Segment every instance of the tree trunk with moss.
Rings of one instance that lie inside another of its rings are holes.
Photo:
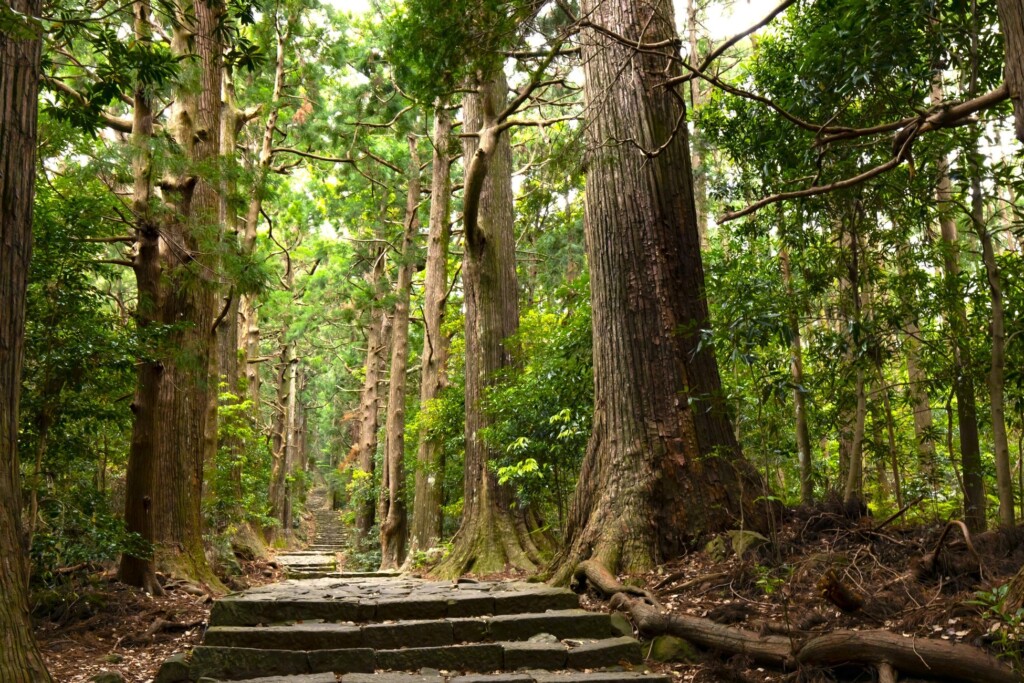
[[[396,299],[393,324],[388,407],[386,421],[386,445],[382,476],[379,516],[380,521],[381,569],[397,569],[404,561],[408,531],[407,507],[405,497],[405,406],[409,345],[410,302],[413,273],[415,269],[415,243],[419,228],[417,213],[420,199],[419,161],[415,136],[410,135],[408,139],[410,154],[406,211],[399,269],[396,287]]]
[[[499,71],[482,80],[477,90],[467,96],[464,105],[464,130],[476,136],[465,138],[464,157],[467,168],[464,199],[465,255],[463,270],[466,348],[464,509],[461,526],[455,537],[452,552],[436,571],[443,576],[456,576],[468,572],[483,574],[514,568],[533,571],[541,564],[543,539],[533,514],[517,505],[511,487],[500,485],[490,464],[498,456],[484,443],[482,431],[491,423],[483,404],[488,386],[492,385],[499,371],[513,364],[512,352],[505,343],[518,330],[518,286],[515,259],[511,145],[495,117],[507,106],[508,88],[503,72]]]
[[[169,330],[140,366],[126,496],[127,530],[147,535],[150,523],[157,565],[166,571],[220,587],[206,560],[202,534],[201,501],[210,391],[217,391],[209,372],[215,339],[212,326],[217,315],[217,241],[220,237],[218,183],[208,168],[218,159],[221,105],[221,44],[219,35],[224,6],[216,1],[177,6],[179,23],[170,45],[175,55],[195,57],[195,69],[179,87],[169,127],[185,159],[185,168],[178,177],[164,179],[160,185],[168,210],[158,226],[144,219],[138,232],[140,259],[134,264],[141,291],[151,312],[150,320]],[[150,580],[136,565],[139,558],[124,557],[120,575],[131,581]],[[136,172],[136,201],[140,203],[140,172]],[[150,163],[138,155],[135,163]]]
[[[388,334],[385,312],[381,307],[381,288],[384,280],[385,256],[383,249],[377,249],[374,264],[366,277],[369,286],[374,292],[374,302],[369,314],[370,318],[367,334],[367,345],[364,381],[360,396],[360,403],[357,415],[357,439],[352,452],[347,460],[355,460],[354,473],[363,478],[356,490],[358,498],[355,502],[355,526],[361,541],[366,541],[374,524],[376,502],[372,495],[373,488],[374,460],[377,448],[377,434],[379,426],[380,380]]]
[[[638,51],[595,29],[581,32],[587,113],[587,185],[585,226],[591,278],[594,342],[595,404],[593,428],[567,525],[566,548],[558,559],[553,581],[565,583],[581,561],[592,558],[611,571],[641,572],[681,555],[710,533],[731,528],[766,528],[765,512],[755,500],[765,492],[755,471],[743,458],[730,425],[714,354],[701,337],[709,325],[683,100],[659,84],[679,72],[673,9],[669,0],[583,0],[580,10],[591,22],[629,40],[667,46]]]
[[[37,683],[51,681],[34,639],[29,609],[28,565],[21,521],[21,485],[17,445],[21,380],[24,349],[26,292],[31,249],[36,150],[37,98],[40,69],[40,40],[33,35],[33,29],[26,25],[26,33],[23,37],[0,31],[0,244],[0,679],[6,683]],[[38,16],[41,4],[35,0],[11,0],[9,8],[26,16]]]
[[[448,339],[442,330],[448,287],[448,271],[447,264],[450,235],[450,199],[451,189],[450,168],[451,120],[449,115],[440,105],[435,114],[432,172],[430,219],[427,249],[423,310],[424,322],[424,344],[420,362],[422,366],[420,404],[422,408],[438,397],[445,383],[445,367],[448,356]],[[438,544],[442,533],[443,473],[443,455],[442,444],[424,432],[418,446],[410,550],[426,550]]]

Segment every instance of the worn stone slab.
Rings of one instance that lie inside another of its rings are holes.
[[[494,614],[498,615],[507,614],[516,614],[554,610],[574,609],[579,608],[579,596],[567,589],[549,588],[538,588],[529,583],[529,588],[520,591],[506,590],[494,593]]]
[[[426,675],[407,673],[382,672],[370,674],[352,674],[343,676],[341,680],[344,683],[444,683],[445,679],[439,675]]]
[[[454,671],[496,671],[502,669],[504,656],[502,646],[497,644],[469,644],[444,647],[413,648],[377,651],[377,667],[384,670],[413,671],[426,667]]]
[[[598,668],[614,666],[624,662],[630,664],[639,664],[642,660],[641,646],[637,640],[627,637],[605,639],[580,645],[569,649],[567,664],[569,668],[578,669]]]
[[[504,654],[504,669],[513,671],[533,668],[554,670],[566,668],[567,662],[567,647],[560,643],[513,642],[511,643],[502,643]]]
[[[207,628],[204,640],[204,645],[285,650],[314,650],[375,647],[364,643],[363,632],[360,626],[329,623],[312,623],[286,626],[252,627],[217,626]]]
[[[488,632],[493,640],[526,640],[539,633],[549,633],[560,639],[567,638],[605,638],[613,634],[608,615],[579,609],[548,612],[493,616],[489,621]]]
[[[336,622],[357,621],[361,615],[358,602],[354,600],[330,600],[318,601],[297,599],[293,600],[252,599],[227,597],[215,602],[211,610],[210,626],[257,626],[265,624],[319,620]]]
[[[362,646],[376,649],[397,649],[405,647],[429,647],[454,645],[455,641],[452,622],[443,621],[405,621],[393,623],[367,624],[362,627]]]
[[[376,603],[376,609],[375,618],[380,621],[393,620],[411,620],[442,619],[447,615],[448,607],[445,601],[431,597],[418,597],[414,595],[407,597],[393,597],[379,599]]]
[[[453,630],[454,642],[459,643],[466,643],[482,641],[488,639],[488,628],[489,624],[488,619],[479,617],[471,617],[467,618],[455,618],[447,620],[452,624]]]
[[[532,672],[534,683],[622,683],[626,682],[637,683],[668,683],[672,680],[669,676],[649,673],[623,672],[592,672],[588,673],[566,672]]]
[[[449,683],[534,683],[535,680],[533,676],[523,673],[505,673],[503,674],[470,674],[458,676],[449,679]]]
[[[374,651],[369,648],[354,648],[348,649],[311,651],[307,653],[309,669],[312,673],[330,672],[339,673],[358,673],[373,672],[376,667],[376,659]]]
[[[470,617],[493,614],[494,610],[494,596],[488,591],[459,591],[446,595],[447,607],[446,615],[450,618]]]
[[[241,679],[272,675],[282,675],[311,673],[306,651],[267,650],[248,648],[229,648],[210,646],[197,646],[193,651],[189,667],[190,679],[195,680],[204,677],[216,678]]]
[[[324,673],[322,674],[315,674],[288,676],[277,676],[263,677],[241,681],[235,683],[336,683],[336,676],[332,673]],[[221,680],[205,677],[199,679],[197,683],[223,683]]]

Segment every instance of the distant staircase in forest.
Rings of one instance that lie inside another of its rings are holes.
[[[321,578],[325,577],[348,578],[397,576],[398,572],[349,572],[339,571],[339,554],[344,552],[346,545],[345,527],[338,512],[330,507],[328,491],[322,487],[311,491],[307,500],[307,507],[314,520],[314,532],[312,541],[305,550],[289,551],[278,555],[276,559],[289,578]]]

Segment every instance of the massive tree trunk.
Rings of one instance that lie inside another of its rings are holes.
[[[430,220],[427,249],[423,312],[425,324],[420,401],[421,409],[438,396],[445,383],[445,367],[448,356],[448,338],[442,331],[448,283],[447,259],[450,236],[450,197],[451,189],[450,170],[451,118],[443,106],[438,106],[435,115],[433,149]],[[418,447],[411,535],[411,550],[425,550],[435,546],[440,540],[442,531],[443,475],[443,452],[440,442],[423,433]]]
[[[386,422],[386,446],[381,485],[381,503],[379,511],[381,552],[381,570],[399,568],[404,559],[408,528],[407,509],[405,497],[405,407],[409,343],[410,299],[413,273],[415,269],[415,241],[420,227],[417,215],[420,198],[419,161],[415,136],[410,135],[408,139],[410,154],[406,212],[400,264],[395,291],[397,295],[393,319],[392,346],[388,404]]]
[[[530,571],[535,570],[542,558],[533,535],[537,525],[529,512],[516,506],[512,489],[501,485],[489,464],[496,456],[483,441],[482,431],[491,423],[481,403],[499,371],[513,364],[512,354],[505,341],[518,330],[518,287],[515,259],[511,145],[497,118],[508,102],[508,86],[501,70],[482,80],[477,90],[467,96],[464,105],[464,131],[476,136],[464,139],[464,157],[467,167],[464,198],[465,250],[463,281],[465,294],[466,380],[465,397],[466,431],[463,518],[450,555],[437,570],[441,575],[456,576],[466,572],[482,574],[502,571],[510,567]]]
[[[801,502],[805,505],[813,505],[813,467],[811,457],[811,444],[804,393],[802,340],[799,317],[795,307],[791,307],[789,313],[789,324],[791,328],[790,357],[791,376],[794,385],[793,392],[795,419],[795,427],[800,477]],[[794,299],[790,258],[788,250],[784,246],[780,252],[782,271],[786,292],[791,301]]]
[[[684,110],[681,99],[658,83],[678,72],[676,47],[636,50],[592,28],[581,33],[585,77],[587,153],[586,236],[591,273],[594,343],[595,403],[593,429],[567,526],[565,547],[553,580],[565,583],[579,562],[591,556],[612,571],[641,572],[685,552],[709,532],[742,527],[766,528],[765,511],[755,501],[764,491],[756,472],[743,458],[731,428],[713,352],[701,339],[709,324]],[[677,44],[672,6],[668,0],[583,0],[580,8],[589,21],[631,41],[670,46]]]
[[[147,329],[159,322],[161,265],[159,228],[151,208],[153,175],[152,161],[153,111],[147,88],[138,83],[134,95],[132,136],[134,189],[132,209],[136,218],[135,235],[136,247],[133,262],[138,298],[135,320],[141,337],[145,336]],[[146,357],[137,362],[136,388],[131,408],[134,416],[126,476],[125,522],[127,530],[137,533],[145,543],[154,543],[153,502],[157,398],[163,368],[155,357]],[[154,558],[150,555],[139,557],[126,553],[121,558],[118,576],[121,581],[153,593],[163,592],[155,578]],[[151,39],[149,0],[141,0],[134,4],[135,39],[144,43]]]
[[[1009,89],[1014,112],[1016,137],[1024,143],[1024,7],[1019,0],[997,0],[996,3],[1005,45],[1005,79]]]
[[[0,31],[0,244],[0,680],[12,683],[38,683],[50,679],[33,637],[28,598],[28,566],[21,523],[21,487],[17,441],[25,324],[26,282],[30,263],[36,150],[37,98],[40,67],[40,40],[34,36],[34,29],[27,26],[25,37]],[[39,16],[39,0],[11,0],[8,5],[12,10],[31,17]]]
[[[950,310],[947,317],[952,351],[952,383],[957,405],[957,416],[959,428],[960,454],[964,495],[964,519],[971,531],[985,530],[986,525],[986,504],[979,438],[976,399],[970,365],[970,350],[966,343],[968,325],[964,297],[960,290],[959,279],[960,272],[958,230],[953,215],[955,208],[948,160],[941,155],[937,161],[938,179],[936,189],[944,261],[943,265]],[[933,105],[939,105],[944,100],[941,78],[937,75],[933,80],[931,95]]]
[[[150,515],[158,562],[170,573],[182,574],[220,587],[206,561],[202,538],[201,498],[210,391],[215,391],[209,372],[214,343],[212,325],[217,315],[216,285],[219,267],[216,242],[220,235],[218,186],[209,169],[219,156],[221,97],[221,20],[225,8],[218,2],[201,2],[177,7],[177,25],[170,44],[175,55],[196,57],[194,82],[183,83],[176,94],[175,109],[170,127],[187,164],[182,176],[166,179],[160,184],[172,208],[157,230],[158,259],[154,317],[170,330],[161,341],[149,377],[142,377],[136,393],[136,425],[130,458],[150,462],[134,463],[141,473],[151,468],[151,495],[126,492],[127,504],[137,507],[126,511],[130,531],[144,532],[131,524]],[[140,250],[152,246],[150,237],[143,233]]]

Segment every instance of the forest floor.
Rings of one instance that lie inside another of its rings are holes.
[[[167,580],[158,575],[167,594],[161,596],[153,596],[117,581],[112,568],[100,572],[72,575],[60,587],[35,592],[36,635],[55,683],[84,683],[102,672],[119,672],[127,683],[144,683],[152,680],[163,661],[172,654],[186,650],[199,642],[214,598],[197,585]],[[258,560],[240,563],[244,574],[233,578],[234,587],[257,586],[282,580],[282,574],[273,562]]]
[[[849,514],[839,505],[826,505],[787,512],[771,544],[750,535],[725,535],[704,549],[641,577],[623,577],[650,590],[667,609],[762,634],[823,634],[836,629],[883,629],[911,638],[928,638],[974,645],[1019,666],[1024,652],[1024,620],[997,613],[999,590],[1024,564],[1024,530],[993,531],[967,538],[958,523],[917,523],[912,525]],[[84,683],[101,671],[119,671],[128,683],[150,682],[163,659],[200,641],[213,599],[194,585],[166,582],[167,595],[155,598],[117,582],[110,571],[81,575],[60,593],[36,592],[37,635],[57,683]],[[689,661],[661,664],[650,662],[653,669],[672,674],[674,679],[696,683],[758,683],[770,681],[873,681],[874,673],[866,668],[838,671],[801,671],[798,678],[739,657],[725,658],[695,651]],[[243,563],[245,574],[234,587],[271,583],[283,579],[275,564],[260,560]],[[591,594],[582,598],[585,608],[607,611],[607,604]]]
[[[965,643],[981,648],[1024,671],[1024,619],[998,612],[1000,591],[1024,564],[1024,527],[1011,531],[992,531],[965,538],[965,529],[956,522],[900,526],[898,520],[884,520],[847,514],[839,504],[787,512],[772,544],[753,542],[753,546],[738,557],[728,535],[704,549],[641,577],[621,577],[624,582],[643,585],[667,609],[758,633],[806,636],[841,629],[884,629],[908,638],[926,638]],[[698,652],[693,662],[653,664],[652,668],[673,674],[678,680],[700,683],[751,683],[765,681],[874,681],[874,671],[863,669],[844,671],[802,671],[796,676],[760,666],[740,656],[725,658]],[[607,610],[605,603],[592,595],[583,598],[587,608]]]

